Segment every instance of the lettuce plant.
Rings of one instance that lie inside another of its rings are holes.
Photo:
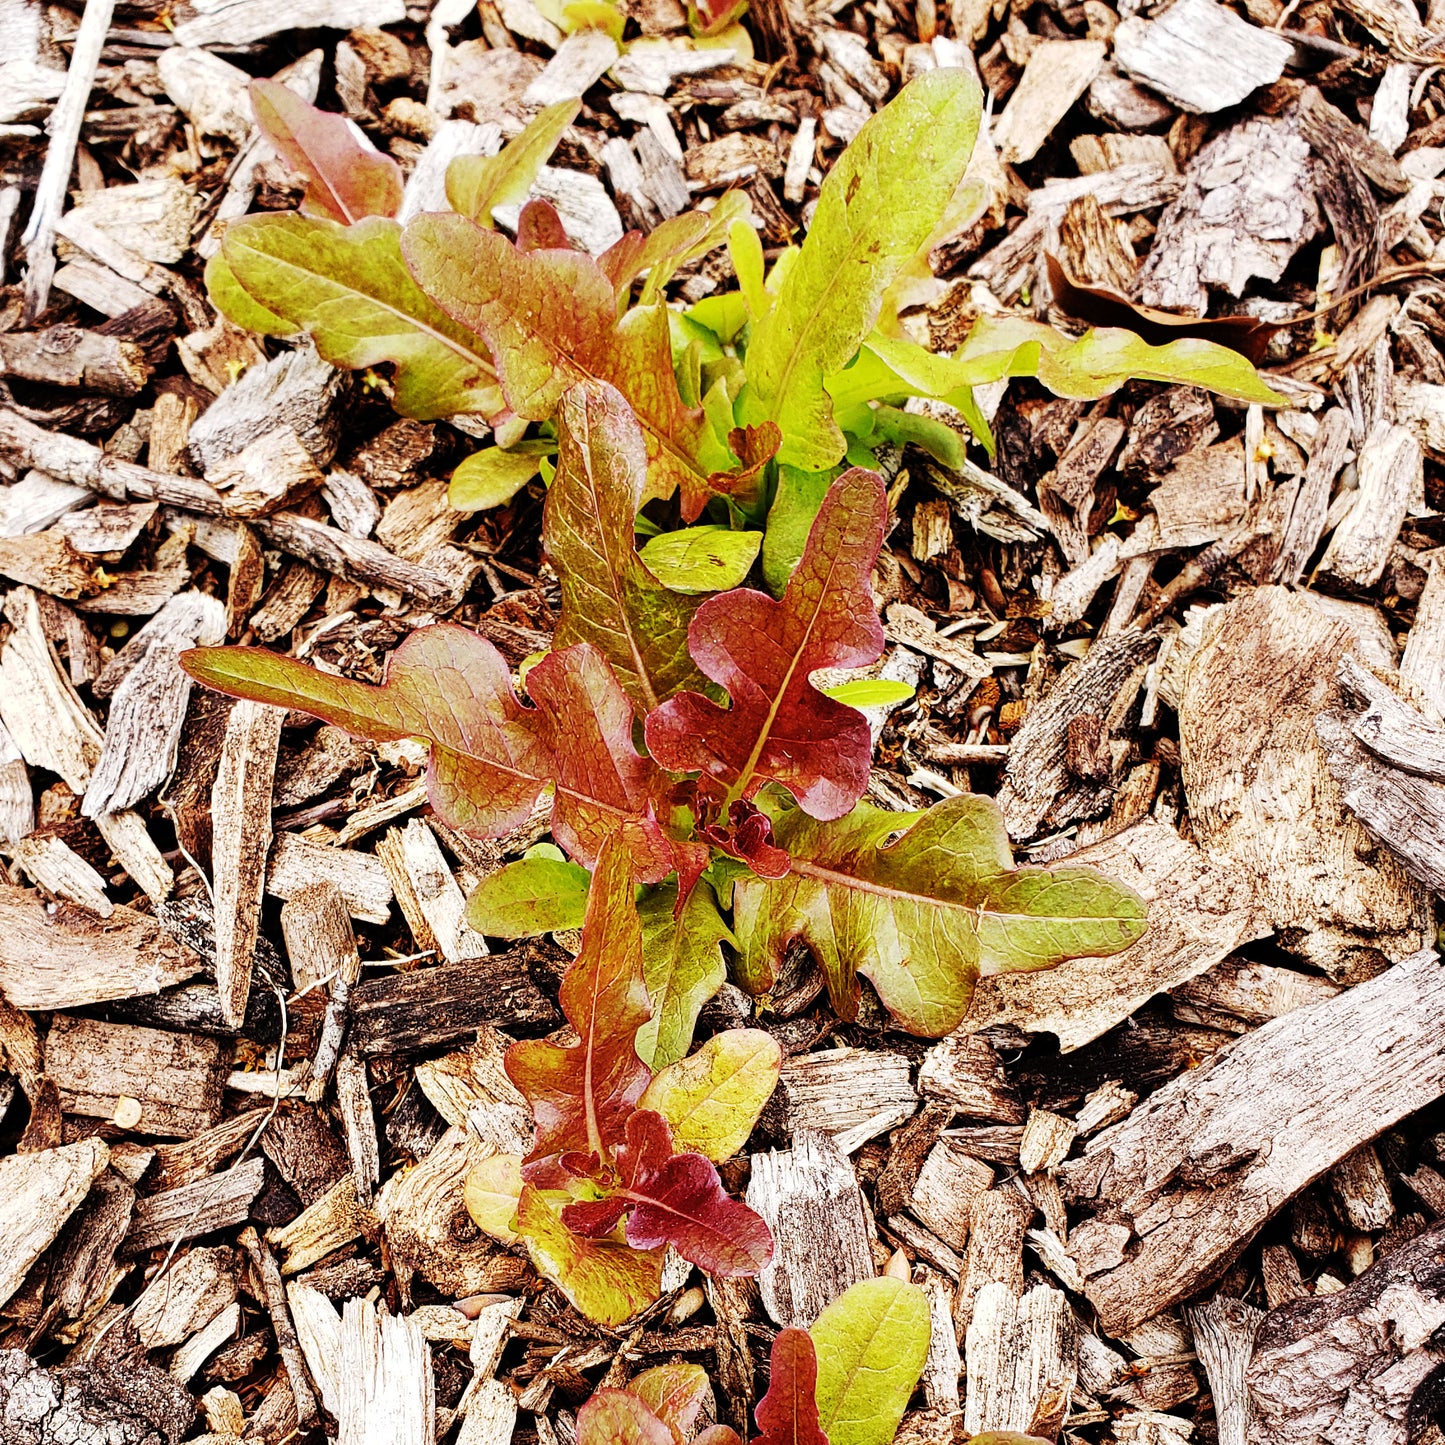
[[[1008,376],[1034,376],[1061,396],[1099,398],[1134,377],[1198,385],[1251,401],[1278,401],[1243,357],[1212,342],[1188,339],[1151,347],[1130,331],[1104,328],[1075,339],[1024,317],[984,317],[955,356],[938,356],[904,336],[895,315],[880,321],[888,288],[920,260],[962,183],[979,124],[980,92],[962,69],[920,75],[867,123],[828,173],[807,237],[767,268],[743,193],[668,220],[647,236],[631,232],[596,259],[570,249],[555,211],[541,201],[524,205],[515,243],[495,228],[496,209],[521,202],[579,107],[574,101],[546,109],[497,156],[456,158],[447,173],[448,211],[395,221],[403,190],[396,164],[360,143],[342,118],[313,109],[276,84],[254,83],[257,122],[308,183],[299,213],[251,217],[231,225],[207,275],[213,301],[237,324],[271,335],[309,334],[324,358],[343,368],[390,364],[396,410],[420,420],[475,413],[493,423],[497,443],[464,462],[454,480],[453,501],[467,507],[498,505],[535,475],[552,441],[560,398],[578,382],[607,382],[623,397],[639,422],[648,459],[641,500],[677,498],[684,523],[708,514],[707,535],[658,550],[654,575],[673,582],[665,557],[708,548],[745,572],[762,541],[763,576],[781,592],[824,492],[848,462],[868,465],[879,441],[914,441],[947,465],[961,464],[963,444],[951,427],[899,409],[911,396],[945,400],[992,446],[972,390]],[[680,310],[667,306],[663,291],[680,266],[726,244],[739,286]]]
[[[856,1284],[828,1306],[809,1329],[787,1327],[777,1335],[771,1350],[769,1388],[756,1407],[757,1445],[890,1445],[926,1360],[930,1325],[926,1297],[912,1285],[885,1276]],[[695,1365],[674,1363],[640,1373],[622,1390],[598,1390],[577,1414],[577,1445],[682,1445],[711,1389],[703,1371]],[[742,1445],[735,1431],[716,1424],[695,1436],[695,1445]]]
[[[555,211],[527,201],[513,241],[495,228],[495,211],[522,200],[578,107],[551,107],[498,155],[455,160],[446,180],[451,210],[398,223],[401,175],[341,122],[260,81],[253,92],[258,120],[307,185],[299,211],[234,223],[207,275],[213,300],[235,322],[270,335],[309,335],[324,358],[347,368],[389,367],[394,406],[416,419],[479,413],[496,435],[453,479],[454,501],[495,505],[542,471],[547,484],[542,540],[561,582],[561,614],[552,648],[517,678],[490,642],[450,622],[418,629],[393,652],[379,687],[332,675],[262,648],[197,649],[181,659],[190,676],[224,692],[310,713],[365,739],[427,741],[429,803],[455,829],[493,839],[517,829],[547,797],[553,842],[486,880],[468,905],[473,925],[496,937],[582,925],[582,946],[562,985],[561,1004],[578,1042],[519,1042],[506,1065],[536,1116],[537,1145],[526,1158],[489,1160],[468,1183],[473,1216],[497,1237],[524,1243],[538,1268],[591,1317],[617,1324],[657,1297],[665,1247],[715,1273],[756,1273],[772,1250],[765,1224],[724,1191],[715,1166],[742,1148],[778,1076],[778,1048],[760,1031],[730,1030],[689,1055],[699,1011],[727,976],[726,943],[739,984],[764,996],[794,940],[815,952],[837,1013],[855,1019],[864,976],[900,1029],[939,1037],[963,1019],[979,975],[1123,951],[1145,930],[1144,900],[1085,867],[1016,868],[996,806],[968,795],[910,814],[865,805],[872,744],[856,683],[823,691],[813,675],[875,663],[884,644],[868,581],[888,525],[888,500],[868,447],[880,438],[919,443],[948,464],[962,457],[958,434],[898,409],[912,396],[945,399],[988,440],[972,388],[1006,376],[1033,375],[1063,396],[1100,397],[1133,375],[1189,382],[1253,400],[1274,399],[1242,356],[1197,339],[1150,348],[1129,332],[1096,330],[1074,340],[1028,319],[983,320],[955,356],[940,356],[878,325],[888,287],[927,243],[962,179],[978,122],[978,90],[964,71],[922,75],[867,124],[829,173],[807,239],[768,268],[741,195],[625,238],[596,260],[569,248]],[[740,287],[678,310],[663,295],[678,267],[727,244]],[[862,1445],[841,1417],[821,1425],[833,1445]]]

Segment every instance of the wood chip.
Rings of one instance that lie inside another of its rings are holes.
[[[1422,892],[1399,865],[1379,854],[1363,827],[1350,815],[1314,734],[1317,715],[1340,704],[1334,671],[1340,655],[1373,656],[1354,614],[1330,615],[1305,595],[1261,587],[1213,616],[1206,640],[1190,664],[1179,711],[1183,778],[1197,840],[1206,853],[1253,876],[1259,903],[1287,949],[1341,981],[1357,978],[1416,948],[1426,935]]]
[[[1240,104],[1254,89],[1278,81],[1293,52],[1284,37],[1249,24],[1216,0],[1179,0],[1151,21],[1132,15],[1120,22],[1114,34],[1114,57],[1124,71],[1186,111],[1209,114]]]
[[[1298,1009],[1247,1035],[1208,1066],[1182,1075],[1149,1098],[1124,1121],[1094,1137],[1060,1173],[1068,1195],[1113,1209],[1135,1232],[1131,1253],[1122,1265],[1087,1280],[1085,1291],[1110,1333],[1131,1328],[1190,1295],[1226,1267],[1271,1215],[1315,1177],[1382,1129],[1445,1092],[1445,1069],[1427,1044],[1445,1007],[1445,984],[1433,952],[1425,951],[1336,997]],[[1302,1050],[1331,1059],[1329,1072],[1295,1069]]]
[[[816,1315],[854,1283],[874,1276],[865,1204],[852,1167],[825,1135],[800,1133],[791,1151],[753,1155],[747,1204],[767,1222],[775,1240],[775,1255],[759,1276],[759,1287],[766,1312],[779,1326],[798,1325]]]

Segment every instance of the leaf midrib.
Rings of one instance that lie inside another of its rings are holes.
[[[307,267],[294,260],[282,258],[253,246],[252,253],[273,265],[291,270],[303,277],[316,279],[350,296],[357,297],[386,314],[407,323],[410,328],[441,344],[461,359],[478,366],[496,381],[497,373],[490,356],[483,356],[415,315],[348,282]],[[266,305],[247,286],[231,262],[237,282],[258,305]],[[318,327],[306,326],[307,330],[320,331],[336,329],[324,324]],[[244,238],[238,238],[238,244],[244,245]]]
[[[1005,921],[1087,923],[1136,922],[1135,915],[1057,914],[1030,912],[1015,913],[987,907],[983,904],[970,905],[873,882],[812,861],[793,857],[790,866],[791,873],[817,880],[829,886],[837,886],[893,900],[955,910],[972,915],[975,930],[987,918]],[[1009,872],[992,875],[996,878],[1008,878]]]

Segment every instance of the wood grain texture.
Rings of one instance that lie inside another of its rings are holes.
[[[1327,610],[1308,595],[1263,586],[1228,604],[1208,619],[1203,643],[1189,661],[1179,702],[1181,771],[1196,839],[1207,856],[1233,866],[1253,878],[1261,907],[1284,947],[1342,982],[1362,978],[1419,947],[1430,930],[1425,892],[1349,812],[1315,735],[1315,717],[1341,703],[1335,671],[1345,652],[1372,662],[1376,654],[1368,638],[1373,611]]]
[[[1118,1335],[1194,1293],[1224,1270],[1271,1216],[1312,1181],[1368,1139],[1445,1092],[1445,971],[1433,951],[1423,951],[1367,982],[1266,1024],[1154,1093],[1125,1119],[1089,1140],[1081,1157],[1064,1165],[1059,1176],[1068,1197],[1130,1225],[1132,1236],[1124,1262],[1087,1280],[1085,1290],[1109,1332]],[[1306,1062],[1328,1058],[1328,1070]]]
[[[0,1304],[6,1303],[17,1290],[29,1269],[56,1237],[108,1162],[109,1150],[101,1139],[88,1139],[53,1149],[11,1155],[0,1160]]]
[[[272,841],[271,804],[275,769],[284,711],[264,704],[242,701],[229,712],[216,780],[212,790],[215,962],[217,986],[226,1023],[239,1029],[246,1013],[268,853]]]
[[[826,1135],[803,1131],[795,1136],[793,1150],[753,1155],[746,1203],[768,1223],[776,1244],[773,1259],[763,1269],[758,1281],[764,1307],[777,1325],[807,1327],[823,1309],[851,1285],[874,1274],[866,1206],[852,1166]]]
[[[220,1119],[229,1052],[221,1040],[57,1014],[45,1043],[46,1071],[59,1088],[64,1111],[89,1117],[112,1118],[122,1097],[139,1101],[142,1112],[137,1127],[142,1133],[188,1137],[216,1125]]]
[[[451,1043],[473,1033],[481,1024],[550,1024],[560,1020],[555,1008],[533,982],[526,968],[526,947],[456,965],[420,969],[362,982],[351,993],[352,1046],[364,1057],[415,1052]]]

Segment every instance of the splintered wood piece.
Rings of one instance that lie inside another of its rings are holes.
[[[215,1125],[220,1118],[229,1053],[221,1040],[57,1014],[45,1043],[46,1071],[60,1091],[63,1108],[69,1113],[104,1119],[113,1119],[122,1099],[138,1101],[142,1112],[133,1127],[143,1134],[190,1136]]]
[[[48,1311],[65,1320],[76,1320],[87,1316],[102,1303],[114,1283],[115,1255],[127,1232],[136,1198],[135,1189],[111,1170],[100,1174],[81,1209],[72,1217],[57,1240],[47,1285]]]
[[[798,1054],[784,1062],[780,1081],[788,1103],[788,1115],[792,1130],[841,1134],[887,1113],[895,1125],[914,1114],[918,1099],[909,1080],[909,1062],[903,1055],[845,1047],[808,1054]]]
[[[1017,841],[1032,837],[1047,820],[1057,826],[1089,814],[1106,795],[1107,784],[1083,784],[1071,779],[1067,769],[1069,722],[1079,715],[1092,714],[1107,718],[1119,694],[1134,673],[1151,659],[1158,647],[1161,634],[1152,630],[1128,632],[1096,642],[1084,659],[1067,667],[1042,703],[1030,710],[1012,745],[1005,777],[997,797],[1010,836]]]
[[[423,940],[428,938],[447,963],[455,965],[482,958],[489,952],[484,938],[465,922],[465,897],[452,874],[434,833],[421,819],[411,819],[403,828],[390,830],[378,852],[409,922],[416,918],[413,935],[419,949],[429,946]]]
[[[961,1114],[974,1118],[996,1120],[1009,1124],[1022,1124],[1026,1117],[1025,1107],[1008,1079],[998,1052],[984,1039],[958,1030],[925,1052],[918,1074],[918,1089],[923,1096],[950,1101]]]
[[[123,552],[133,544],[157,512],[160,505],[154,501],[131,504],[100,504],[81,511],[69,513],[56,523],[55,530],[65,537],[75,550],[89,556]]]
[[[265,555],[254,530],[239,522],[235,529],[235,554],[230,566],[225,604],[225,635],[233,639],[239,638],[245,629],[248,616],[259,602],[265,585]]]
[[[360,963],[356,942],[344,897],[334,881],[322,879],[304,885],[289,895],[281,910],[281,925],[294,985],[299,992],[308,991],[336,977],[345,976],[350,985],[359,977]]]
[[[1181,456],[1148,497],[1159,522],[1159,543],[1162,548],[1193,548],[1216,542],[1234,530],[1244,518],[1246,510],[1246,476],[1245,451],[1240,437],[1195,450]]]
[[[339,1414],[342,1391],[341,1380],[341,1322],[339,1313],[326,1295],[301,1281],[290,1281],[286,1288],[286,1296],[301,1353],[326,1411],[334,1417]]]
[[[1317,719],[1316,731],[1325,750],[1331,773],[1341,789],[1343,801],[1373,837],[1385,844],[1408,874],[1435,892],[1445,891],[1445,787],[1386,765],[1351,737],[1336,715],[1323,714]]]
[[[107,1165],[109,1152],[103,1140],[91,1138],[57,1148],[9,1155],[0,1160],[0,1305],[10,1300],[37,1259],[49,1247]]]
[[[818,1313],[853,1284],[874,1276],[870,1229],[865,1203],[852,1166],[826,1135],[804,1132],[795,1135],[793,1150],[751,1155],[752,1171],[745,1201],[767,1222],[776,1244],[773,1258],[761,1271],[758,1284],[763,1304],[775,1324],[806,1328]]]
[[[351,995],[351,1045],[364,1057],[422,1051],[449,1044],[472,1033],[482,1024],[551,1026],[560,1020],[555,1008],[532,980],[526,964],[527,949],[521,948],[456,965],[417,969],[359,983]]]
[[[1268,936],[1271,928],[1246,875],[1225,859],[1216,862],[1166,824],[1147,817],[1120,833],[1068,855],[1067,865],[1089,865],[1137,890],[1149,904],[1148,929],[1138,943],[1113,958],[1074,959],[1047,971],[993,975],[980,980],[964,1028],[970,1031],[1011,1023],[1028,1031],[1056,1033],[1064,1052],[1079,1048],[1130,1017],[1152,997],[1200,976],[1247,942]]]
[[[966,1382],[964,1428],[970,1435],[994,1430],[1019,1432],[1053,1438],[1063,1422],[1077,1375],[1078,1349],[1071,1308],[1063,1291],[1039,1284],[1020,1298],[1007,1284],[986,1284],[977,1296],[966,1338]]]
[[[215,645],[224,639],[224,612],[218,600],[193,591],[173,597],[127,642],[128,668],[119,682],[113,682],[104,744],[82,803],[82,814],[91,817],[131,807],[165,782],[173,770],[191,691],[191,678],[177,665],[178,654],[189,647]]]
[[[347,376],[321,360],[312,347],[304,346],[280,352],[265,364],[248,368],[233,385],[227,387],[190,427],[187,443],[190,459],[204,476],[243,453],[248,447],[280,429],[287,429],[317,467],[327,465],[333,457],[340,428],[339,407]]]
[[[69,325],[58,325],[36,332],[16,332],[0,338],[0,374],[34,382],[63,387],[78,387],[115,396],[133,396],[144,387],[151,374],[142,349],[135,344]]]
[[[1181,771],[1195,839],[1211,859],[1237,867],[1253,880],[1257,900],[1287,949],[1340,981],[1352,981],[1419,947],[1430,932],[1426,894],[1399,863],[1380,849],[1349,810],[1316,736],[1316,717],[1341,705],[1336,669],[1345,653],[1372,663],[1376,658],[1373,609],[1351,610],[1278,587],[1260,587],[1223,606],[1206,621],[1203,642],[1189,661],[1179,701]]]
[[[1418,690],[1437,718],[1445,718],[1445,561],[1432,557],[1423,591],[1417,603],[1415,621],[1409,632],[1399,669],[1401,677]]]
[[[958,1415],[962,1408],[959,1386],[962,1363],[953,1324],[954,1288],[946,1278],[931,1270],[923,1271],[921,1281],[916,1270],[914,1282],[920,1285],[929,1301],[931,1330],[929,1348],[921,1382],[928,1407],[950,1416]]]
[[[1210,114],[1239,104],[1256,88],[1276,82],[1293,54],[1285,37],[1251,25],[1216,0],[1186,0],[1150,21],[1131,14],[1114,32],[1115,60],[1127,73],[1187,111]]]
[[[2,721],[0,721],[0,840],[13,846],[32,833],[35,825],[34,798],[25,761]]]
[[[457,1437],[457,1445],[506,1445],[513,1440],[519,1407],[518,1396],[511,1386],[501,1381],[489,1380],[480,1382],[470,1399],[460,1432]]]
[[[391,1256],[453,1298],[496,1290],[513,1261],[472,1226],[463,1198],[463,1186],[471,1168],[496,1153],[463,1127],[452,1126],[417,1167],[394,1174],[376,1195],[375,1211],[383,1225]]]
[[[1382,421],[1373,428],[1361,449],[1358,467],[1359,480],[1352,508],[1336,529],[1318,569],[1320,574],[1363,591],[1379,581],[1409,509],[1424,500],[1423,455],[1419,442],[1407,427]]]
[[[1244,1033],[1246,1024],[1259,1024],[1281,1016],[1298,1007],[1336,995],[1340,987],[1317,976],[1270,965],[1250,963],[1242,959],[1229,959],[1172,993],[1173,1015],[1183,1021]]]
[[[212,841],[215,909],[216,980],[224,1017],[230,1027],[241,1028],[250,991],[253,956],[258,929],[267,855],[272,839],[271,812],[273,782],[284,710],[244,700],[229,712],[212,799],[213,836]]]
[[[203,968],[203,960],[160,928],[153,918],[123,905],[108,905],[104,916],[86,906],[66,902],[51,912],[35,891],[0,884],[0,988],[17,1008],[38,1010],[74,1008],[111,1000],[154,994],[197,975]],[[28,871],[39,850],[27,847],[18,857]],[[39,843],[65,847],[58,838],[48,837]],[[40,879],[58,893],[53,880]]]
[[[212,1128],[183,1141],[172,1144],[160,1144],[155,1148],[156,1172],[148,1182],[158,1190],[173,1189],[213,1174],[221,1164],[239,1153],[268,1112],[264,1106],[232,1116]]]
[[[1206,1371],[1215,1408],[1219,1445],[1247,1445],[1250,1411],[1250,1395],[1245,1376],[1254,1348],[1256,1333],[1265,1316],[1264,1312],[1239,1300],[1220,1295],[1205,1305],[1185,1310],[1185,1318],[1194,1336],[1195,1348]]]
[[[492,1027],[480,1027],[476,1040],[464,1050],[416,1065],[416,1081],[429,1101],[450,1126],[468,1126],[477,1137],[500,1153],[524,1155],[530,1153],[535,1141],[535,1128],[529,1107],[505,1071],[505,1055],[511,1040]]]
[[[225,510],[231,516],[253,518],[273,513],[318,488],[325,478],[313,458],[291,427],[281,426],[255,439],[238,453],[207,469],[206,480],[223,495]]]
[[[1095,1136],[1059,1173],[1067,1196],[1096,1205],[1132,1228],[1135,1238],[1124,1264],[1088,1279],[1085,1290],[1109,1333],[1118,1335],[1190,1296],[1223,1271],[1271,1216],[1306,1185],[1371,1137],[1445,1093],[1445,1060],[1434,1043],[1445,1018],[1445,976],[1433,951],[1423,951],[1376,977],[1325,1001],[1302,1007],[1250,1033],[1205,1065],[1178,1076],[1137,1107],[1127,1119]],[[1329,1070],[1297,1070],[1297,1060],[1305,1056],[1330,1059]]]
[[[230,1248],[194,1248],[175,1260],[162,1279],[141,1295],[131,1316],[141,1343],[147,1350],[177,1345],[205,1326],[237,1298],[238,1253]]]
[[[1365,1425],[1378,1445],[1407,1445],[1416,1393],[1441,1364],[1432,1329],[1445,1315],[1445,1225],[1437,1225],[1391,1252],[1342,1291],[1294,1300],[1270,1311],[1260,1324],[1246,1378],[1253,1408],[1247,1440],[1253,1445],[1312,1445],[1322,1439],[1345,1439]]]
[[[1445,781],[1445,729],[1429,720],[1376,675],[1352,657],[1342,657],[1337,678],[1352,704],[1366,709],[1349,721],[1352,734],[1384,762],[1435,781]]]
[[[169,1247],[178,1242],[244,1223],[264,1182],[265,1160],[254,1156],[227,1170],[204,1177],[181,1187],[139,1197],[121,1253],[134,1258],[158,1247]]]
[[[1092,83],[1104,61],[1107,48],[1102,40],[1043,40],[1031,50],[1023,75],[993,128],[993,138],[1000,162],[1013,165],[1032,160],[1054,129]]]
[[[300,561],[288,560],[262,599],[259,607],[252,615],[249,622],[259,642],[269,643],[291,632],[306,615],[317,598],[326,587],[326,575]]]
[[[947,1140],[939,1140],[927,1155],[912,1192],[909,1207],[915,1217],[955,1252],[962,1252],[967,1241],[972,1204],[977,1197],[989,1189],[994,1180],[993,1169]]]
[[[1346,1156],[1328,1173],[1328,1182],[1340,1214],[1347,1226],[1361,1232],[1380,1232],[1394,1221],[1395,1211],[1389,1180],[1373,1145],[1365,1145]]]
[[[370,1208],[373,1189],[380,1179],[380,1152],[365,1066],[356,1055],[348,1050],[340,1058],[336,1067],[337,1106],[344,1125],[356,1197],[361,1208]]]
[[[281,920],[296,987],[303,990],[326,981],[330,992],[326,1012],[307,1084],[307,1097],[313,1103],[320,1101],[341,1048],[349,1012],[350,991],[360,978],[361,963],[342,892],[329,880],[306,885],[283,906]]]
[[[305,1206],[312,1204],[349,1173],[348,1161],[340,1144],[319,1112],[313,1108],[290,1108],[279,1112],[262,1138],[263,1151]]]
[[[179,1383],[187,1385],[210,1357],[238,1334],[241,1320],[241,1307],[239,1302],[232,1302],[176,1350],[170,1362],[169,1373]]]
[[[267,1242],[284,1255],[281,1265],[282,1273],[288,1275],[298,1273],[363,1234],[375,1230],[375,1219],[359,1206],[353,1180],[349,1175],[336,1183],[291,1222],[267,1231]]]
[[[27,765],[57,773],[75,793],[84,793],[105,738],[92,716],[58,666],[44,629],[36,595],[29,587],[17,587],[4,599],[4,614],[12,628],[0,652],[0,718]]]
[[[14,861],[26,875],[50,894],[80,907],[103,919],[111,918],[114,907],[105,892],[105,880],[55,833],[23,838],[15,848]]]
[[[954,1321],[960,1333],[967,1330],[979,1292],[987,1285],[1004,1285],[1015,1298],[1022,1296],[1024,1285],[1023,1262],[1023,1242],[1034,1213],[1034,1206],[1012,1186],[989,1189],[974,1197],[970,1209],[970,1226],[965,1268],[955,1302]]]
[[[265,1304],[271,1319],[278,1349],[289,1381],[299,1423],[306,1429],[318,1419],[317,1407],[287,1302],[284,1284],[275,1259],[254,1228],[248,1226],[240,1232],[239,1241],[248,1254],[262,1286]]]
[[[1297,587],[1325,529],[1332,487],[1349,453],[1350,429],[1348,413],[1342,407],[1332,407],[1321,416],[1301,487],[1292,508],[1276,564],[1277,581]]]
[[[383,1314],[379,1316],[375,1305],[365,1299],[350,1299],[344,1306],[341,1324],[339,1427],[338,1445],[434,1445],[434,1383],[430,1348],[420,1327],[409,1319]]]
[[[389,921],[393,890],[384,862],[371,854],[332,846],[285,830],[276,836],[271,850],[266,879],[266,893],[289,901],[296,897],[300,891],[323,880],[338,890],[347,912],[358,921],[382,925]],[[297,988],[308,986],[297,978]]]
[[[1074,1142],[1077,1132],[1074,1121],[1047,1110],[1035,1109],[1030,1112],[1019,1150],[1020,1167],[1027,1173],[1053,1169],[1063,1162]]]

